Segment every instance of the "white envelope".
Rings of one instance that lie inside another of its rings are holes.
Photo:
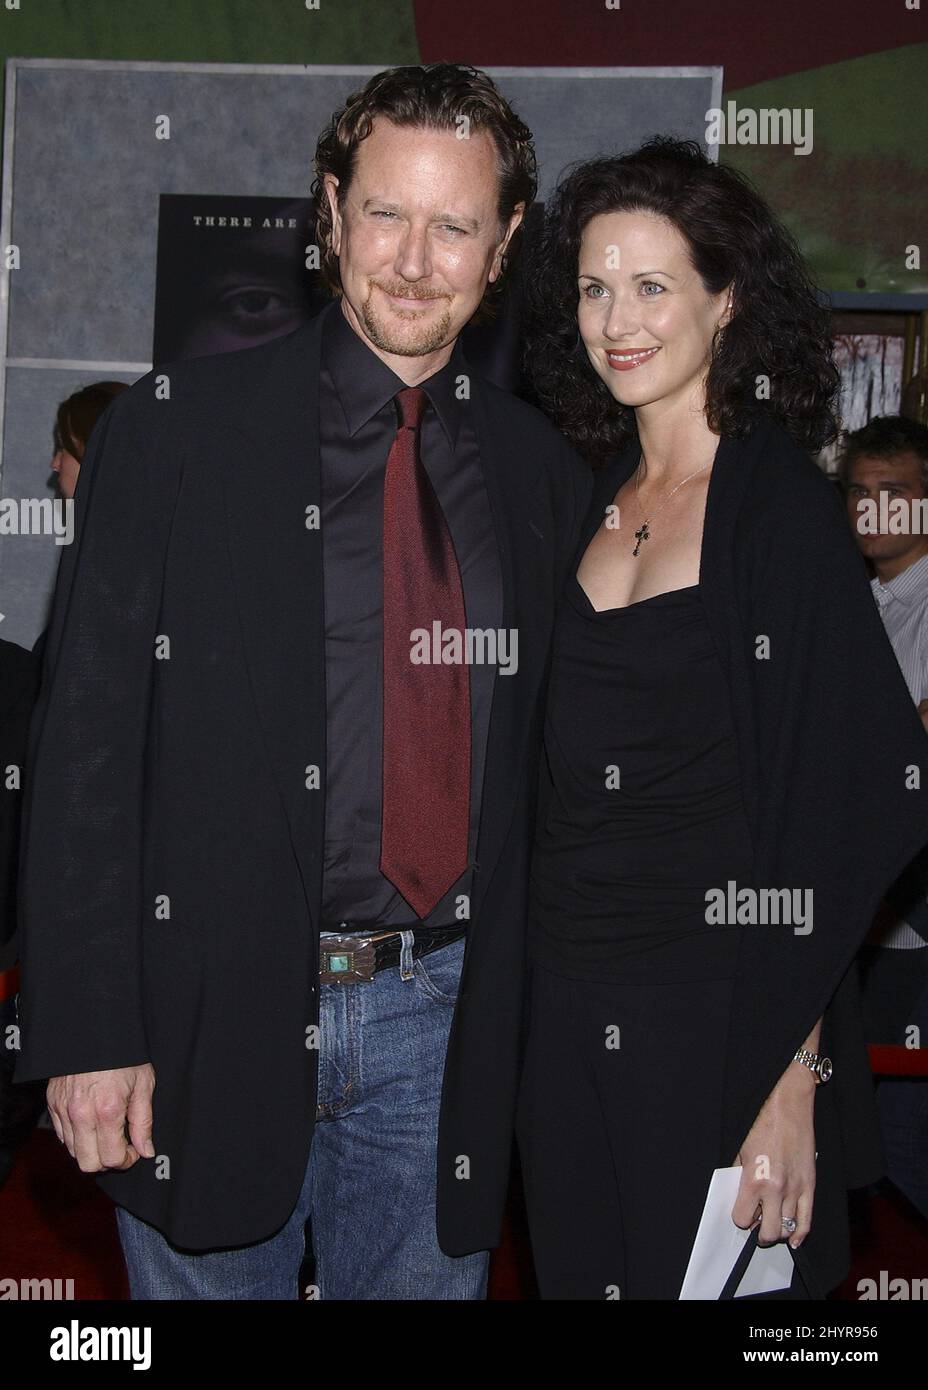
[[[734,1225],[730,1213],[737,1197],[742,1170],[740,1166],[714,1170],[680,1294],[679,1300],[717,1300],[750,1233]],[[756,1248],[736,1292],[737,1297],[786,1289],[791,1285],[794,1267],[792,1254],[785,1240],[771,1246]]]

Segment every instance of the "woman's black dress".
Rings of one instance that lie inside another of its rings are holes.
[[[597,613],[576,578],[571,579],[558,621],[547,710],[541,807],[532,872],[530,1024],[518,1115],[518,1133],[537,1274],[543,1298],[677,1299],[720,1143],[723,1067],[740,926],[707,923],[707,891],[751,882],[752,848],[742,797],[728,686],[707,625],[698,585]]]

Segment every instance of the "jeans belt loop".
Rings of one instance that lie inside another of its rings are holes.
[[[400,973],[403,980],[408,980],[412,978],[414,973],[414,959],[412,953],[415,933],[411,930],[404,930],[401,935]]]

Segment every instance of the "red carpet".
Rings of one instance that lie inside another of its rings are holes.
[[[0,1278],[74,1279],[73,1296],[79,1300],[128,1299],[128,1288],[116,1230],[113,1205],[89,1175],[82,1173],[50,1129],[34,1129],[0,1192]]]
[[[0,1193],[0,1278],[74,1280],[73,1296],[78,1300],[127,1299],[128,1291],[116,1231],[112,1205],[90,1176],[81,1173],[50,1129],[34,1130]],[[878,1280],[882,1269],[892,1278],[925,1278],[928,1273],[928,1226],[900,1195],[889,1188],[877,1195],[855,1194],[852,1203],[854,1266],[848,1279],[832,1297],[858,1300],[857,1281],[868,1276]],[[537,1297],[525,1222],[516,1181],[510,1203],[504,1242],[492,1257],[489,1296],[494,1301],[520,1301]]]
[[[50,1129],[35,1129],[19,1155],[10,1177],[0,1191],[0,1278],[74,1280],[73,1295],[76,1300],[127,1300],[128,1288],[117,1235],[112,1203],[90,1176],[81,1172]],[[518,1210],[508,1216],[506,1245],[494,1255],[490,1281],[490,1297],[495,1300],[519,1300],[535,1296],[531,1257]]]

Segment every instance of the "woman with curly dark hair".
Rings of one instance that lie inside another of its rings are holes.
[[[529,302],[526,366],[538,400],[598,471],[589,515],[555,633],[532,881],[530,1005],[517,1125],[540,1292],[554,1298],[679,1299],[713,1170],[728,1168],[730,1220],[764,1247],[782,1242],[791,1297],[822,1296],[848,1269],[846,1188],[871,1182],[883,1171],[868,1065],[860,1029],[854,960],[882,891],[928,837],[922,770],[928,768],[928,744],[885,636],[836,494],[805,451],[833,438],[835,385],[827,320],[792,240],[747,179],[708,160],[695,143],[656,138],[631,155],[593,160],[567,172],[548,207],[542,240],[526,275]]]

